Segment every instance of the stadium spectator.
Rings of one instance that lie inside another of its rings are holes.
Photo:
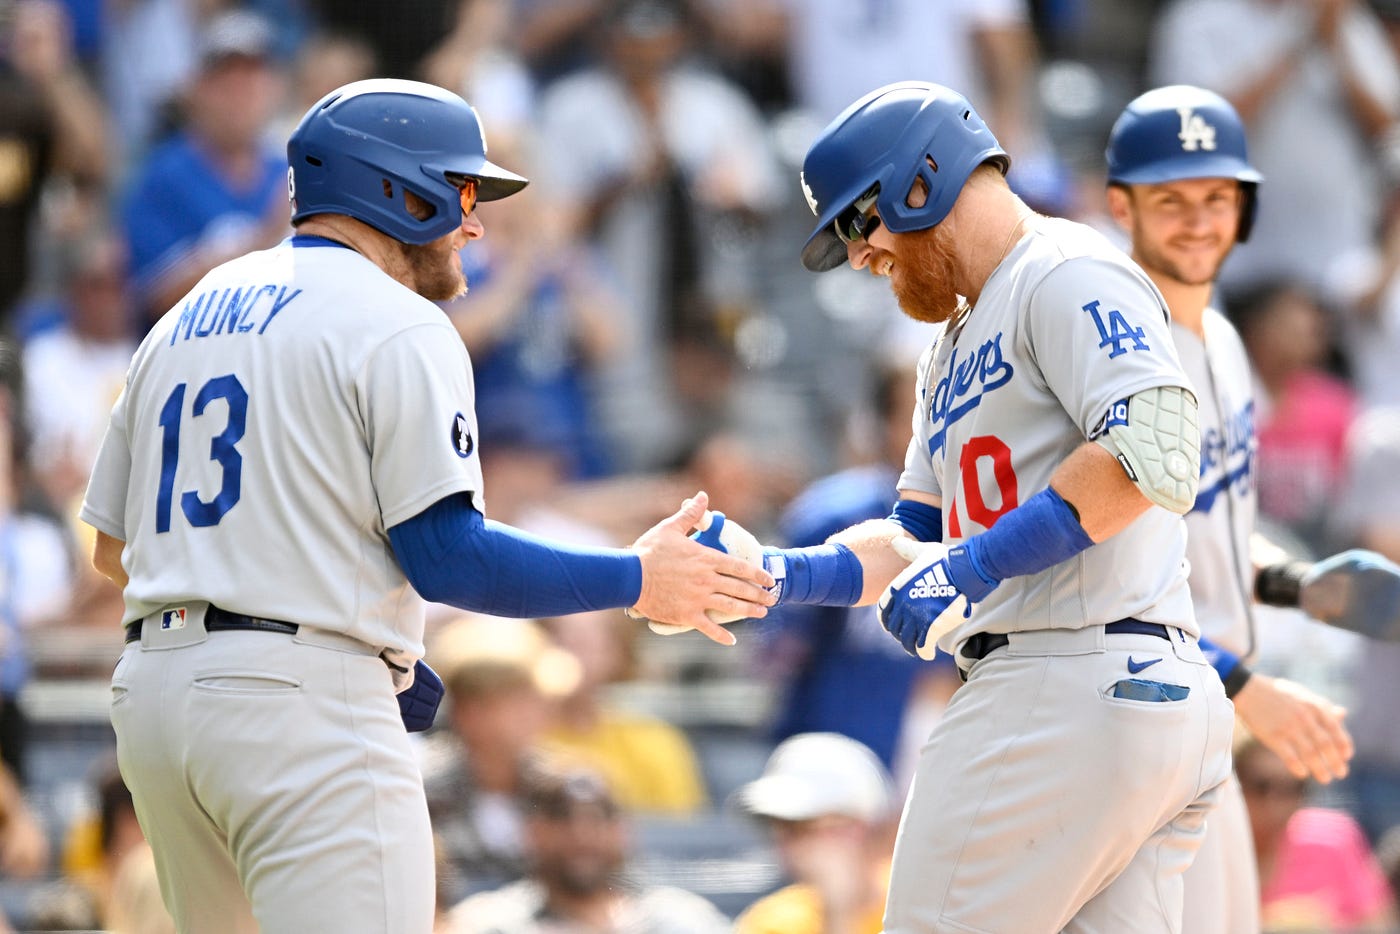
[[[347,33],[317,31],[308,36],[296,49],[291,61],[289,89],[268,137],[283,140],[289,138],[306,112],[330,92],[349,83],[374,77],[378,74],[373,48],[360,37]]]
[[[53,306],[54,321],[23,344],[26,419],[31,439],[29,458],[37,483],[56,508],[76,515],[76,499],[81,497],[108,421],[111,407],[120,391],[136,344],[130,337],[131,306],[127,275],[128,265],[124,242],[115,231],[97,224],[63,243],[56,254],[56,266],[63,291]]]
[[[64,879],[88,897],[95,919],[90,926],[117,928],[122,910],[116,903],[127,895],[123,892],[132,882],[118,882],[124,872],[135,877],[136,870],[123,870],[132,852],[145,851],[131,860],[136,863],[152,860],[137,818],[130,792],[120,774],[115,756],[98,760],[93,781],[97,804],[96,810],[78,819],[67,830],[62,851],[62,872]],[[168,920],[157,889],[153,889],[154,904]]]
[[[1248,127],[1251,161],[1267,180],[1268,197],[1261,199],[1250,241],[1237,247],[1222,269],[1221,282],[1227,290],[1282,277],[1299,280],[1307,287],[1332,299],[1327,291],[1337,259],[1374,244],[1384,200],[1378,143],[1393,129],[1400,106],[1400,67],[1375,15],[1363,0],[1175,0],[1165,6],[1154,30],[1149,75],[1151,84],[1195,84],[1220,93],[1233,104]],[[1193,130],[1183,123],[1184,140]]]
[[[33,249],[46,243],[40,225],[40,198],[46,191],[53,202],[53,180],[65,179],[70,192],[81,193],[81,197],[67,199],[70,204],[82,203],[86,217],[108,174],[107,118],[100,99],[75,62],[69,22],[61,4],[47,0],[28,0],[10,6],[5,22],[0,22],[0,250],[6,258],[0,269],[0,328],[14,332],[13,310],[46,257]]]
[[[426,659],[440,674],[449,693],[444,708],[446,722],[429,737],[423,758],[424,783],[432,826],[442,848],[446,872],[443,887],[453,901],[521,878],[526,868],[522,794],[526,774],[543,759],[537,741],[554,716],[554,702],[572,692],[580,676],[575,658],[553,646],[536,622],[466,615],[447,625],[430,644]]]
[[[568,230],[595,240],[620,280],[622,349],[599,374],[599,413],[608,442],[623,471],[654,469],[667,463],[725,419],[733,358],[727,342],[735,324],[753,309],[755,221],[777,205],[784,180],[779,175],[759,112],[741,91],[698,60],[684,57],[693,26],[682,0],[620,0],[610,5],[603,29],[604,62],[564,78],[546,90],[541,101],[536,183],[542,196],[557,201],[569,214]]]
[[[27,762],[31,731],[22,701],[24,690],[33,673],[28,634],[68,606],[73,586],[75,561],[66,527],[54,517],[48,504],[34,502],[28,456],[28,437],[22,414],[25,407],[20,349],[13,341],[0,337],[0,756],[22,786],[28,784]]]
[[[609,701],[608,687],[629,677],[636,661],[634,642],[639,632],[638,624],[617,611],[608,610],[575,615],[545,622],[556,643],[579,660],[581,675],[576,689],[561,703],[556,720],[541,739],[545,748],[560,757],[577,760],[602,775],[623,809],[639,816],[691,816],[709,803],[704,781],[695,752],[683,732],[668,722],[643,712],[626,710]]]
[[[754,903],[736,920],[735,934],[877,934],[881,931],[897,805],[889,775],[870,750],[849,737],[828,733],[808,733],[790,737],[773,750],[761,776],[735,793],[735,804],[766,822],[791,883]]]
[[[1285,526],[1318,554],[1331,553],[1328,528],[1344,470],[1346,437],[1355,414],[1355,395],[1348,385],[1325,369],[1331,345],[1331,322],[1307,288],[1282,281],[1237,295],[1230,303],[1230,314],[1238,327],[1255,374],[1255,422],[1258,439],[1258,490],[1260,514]]]
[[[596,478],[612,472],[596,417],[591,381],[599,369],[613,364],[621,346],[618,323],[623,300],[608,282],[601,259],[585,245],[565,236],[558,210],[529,188],[517,195],[480,209],[490,232],[479,251],[464,253],[472,286],[470,297],[447,304],[446,309],[471,353],[483,443],[488,446],[528,434],[558,457],[563,480]]]
[[[641,884],[626,873],[629,850],[625,808],[621,807],[600,775],[578,768],[554,768],[532,773],[524,789],[529,877],[503,888],[470,896],[450,912],[446,934],[549,934],[564,931],[626,932],[630,934],[719,934],[730,930],[729,920],[704,898],[674,887]]]
[[[199,42],[199,67],[188,88],[184,128],[151,152],[137,167],[121,213],[129,244],[140,319],[131,324],[141,335],[211,268],[248,250],[277,243],[289,230],[286,155],[269,145],[267,134],[280,102],[281,80],[271,56],[274,36],[270,24],[250,12],[236,10],[213,19]]]
[[[1395,902],[1383,873],[1359,826],[1342,810],[1305,806],[1309,782],[1291,774],[1281,758],[1249,736],[1237,746],[1235,757],[1236,772],[1248,807],[1261,883],[1261,914],[1264,931],[1363,932],[1390,932],[1397,921]]]
[[[452,27],[438,45],[427,54],[420,68],[421,79],[456,91],[480,111],[491,116],[493,154],[507,153],[506,162],[517,164],[535,116],[536,90],[533,77],[517,53],[515,40],[521,25],[513,16],[511,0],[457,0],[451,12]]]

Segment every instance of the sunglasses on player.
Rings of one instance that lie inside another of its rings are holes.
[[[471,177],[449,172],[445,174],[446,180],[459,189],[463,220],[469,216],[477,205],[478,184],[477,179]]]
[[[837,217],[834,223],[835,231],[842,242],[849,244],[859,240],[866,239],[880,226],[881,221],[878,214],[866,215],[877,200],[879,189],[878,184],[871,188]]]

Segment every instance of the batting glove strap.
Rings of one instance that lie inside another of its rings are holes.
[[[1283,607],[1295,607],[1299,605],[1301,590],[1304,581],[1314,566],[1307,561],[1288,561],[1267,566],[1259,570],[1255,579],[1255,599],[1262,604]]]
[[[1000,582],[985,571],[982,566],[980,556],[982,542],[980,537],[975,537],[949,550],[946,559],[949,579],[967,598],[971,603],[980,602],[988,596]]]

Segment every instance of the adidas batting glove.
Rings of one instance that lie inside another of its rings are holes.
[[[936,655],[936,641],[971,615],[971,607],[991,593],[1000,581],[990,578],[980,569],[976,560],[974,540],[951,548],[941,543],[921,543],[900,535],[891,542],[896,552],[911,563],[890,584],[879,601],[879,617],[885,628],[898,639],[908,653],[928,660]]]

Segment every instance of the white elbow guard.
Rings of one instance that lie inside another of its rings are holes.
[[[1129,476],[1150,501],[1178,514],[1186,514],[1194,503],[1198,488],[1201,446],[1196,397],[1184,387],[1166,386],[1144,390],[1114,404],[1091,437],[1115,455]]]

